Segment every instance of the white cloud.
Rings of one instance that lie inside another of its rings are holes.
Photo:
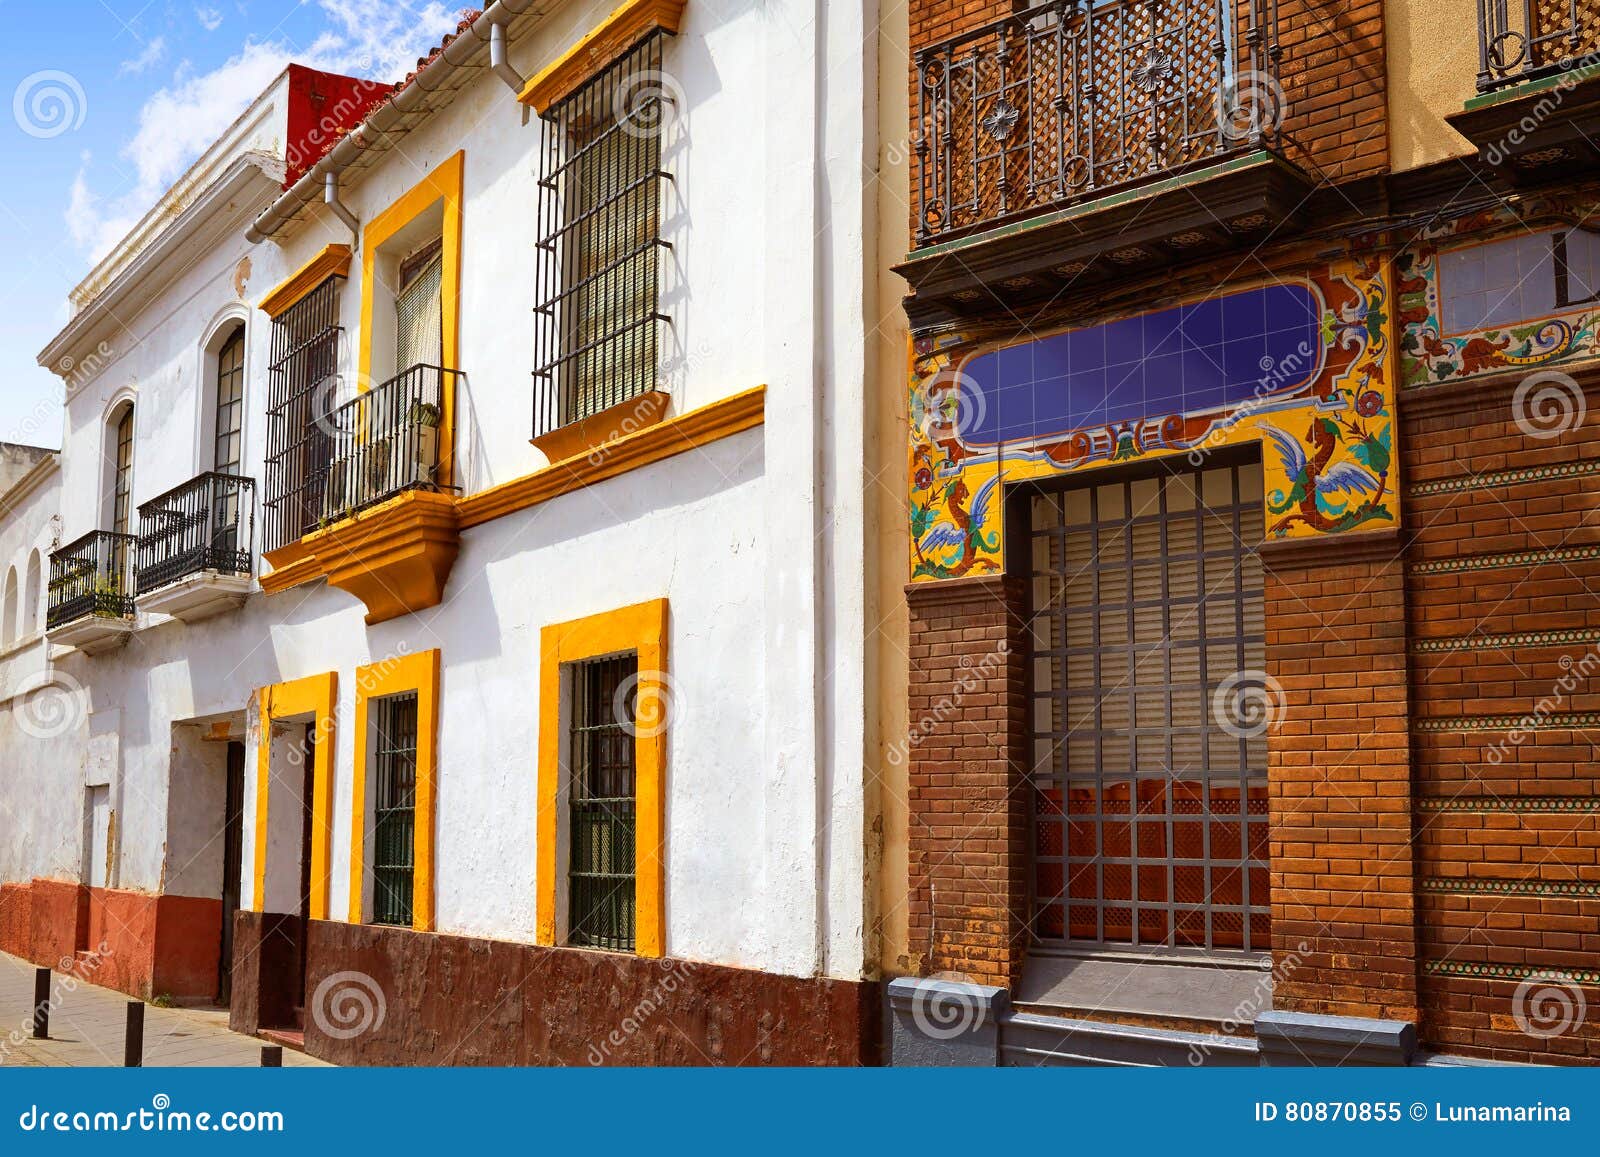
[[[204,29],[209,32],[214,31],[223,24],[223,14],[219,9],[208,7],[196,7],[195,12],[196,18]]]
[[[142,74],[159,63],[165,54],[165,43],[163,37],[157,37],[147,42],[139,55],[121,63],[117,71],[118,76]]]
[[[136,131],[119,152],[132,171],[121,192],[109,196],[96,193],[89,183],[89,157],[83,159],[69,195],[67,222],[71,237],[92,261],[103,257],[186,169],[216,139],[291,61],[329,71],[396,81],[458,24],[458,11],[434,0],[418,7],[367,0],[317,0],[327,25],[310,46],[297,50],[282,40],[246,40],[240,51],[212,71],[196,74],[187,61],[179,65],[170,84],[151,96],[138,113]]]

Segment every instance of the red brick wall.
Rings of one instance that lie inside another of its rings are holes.
[[[1010,985],[1020,973],[1026,919],[1027,801],[1025,794],[1027,711],[1023,625],[1025,591],[1019,580],[989,576],[908,587],[910,611],[910,717],[913,734],[909,748],[909,952],[922,974],[956,972],[983,983]]]
[[[1590,724],[1513,730],[1503,720],[1591,714],[1600,709],[1600,558],[1583,558],[1582,549],[1600,542],[1600,475],[1581,472],[1600,457],[1600,392],[1588,371],[1586,422],[1551,438],[1532,437],[1517,426],[1513,397],[1522,374],[1413,391],[1402,401],[1403,458],[1408,518],[1416,538],[1408,556],[1418,818],[1417,866],[1424,1040],[1441,1049],[1515,1061],[1600,1060],[1600,985],[1529,981],[1531,973],[1584,973],[1592,981],[1600,962],[1600,729]],[[1535,557],[1467,567],[1467,561],[1531,551]]]
[[[1279,1010],[1415,1020],[1416,999],[1404,587],[1396,534],[1381,531],[1374,536],[1325,544],[1276,543],[1262,550],[1266,571],[1267,671],[1282,689],[1281,711],[1269,737],[1273,949],[1280,979],[1273,1002]]]
[[[1285,98],[1283,128],[1288,159],[1333,183],[1384,173],[1389,167],[1386,67],[1382,0],[1287,0],[1279,5],[1279,31],[1282,54],[1278,74]]]

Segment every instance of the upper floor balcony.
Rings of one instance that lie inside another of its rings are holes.
[[[1478,95],[1447,120],[1479,149],[1480,158],[1504,175],[1516,181],[1552,179],[1600,163],[1600,57],[1600,4],[1592,0],[1478,0]]]
[[[916,289],[915,320],[976,290],[1001,286],[1010,294],[1049,293],[1064,282],[1112,275],[1129,265],[1164,263],[1267,230],[1293,210],[1308,179],[1277,155],[1283,111],[1276,0],[1053,0],[915,52],[912,147],[915,249],[902,268]]]
[[[255,480],[226,473],[207,472],[139,507],[140,525],[135,576],[137,604],[140,609],[193,622],[241,605],[253,587]]]
[[[106,531],[94,531],[51,553],[47,603],[47,637],[52,644],[76,647],[90,654],[120,645],[134,629],[135,604],[132,567],[137,540],[133,535]]]

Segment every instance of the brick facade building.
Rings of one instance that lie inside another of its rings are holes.
[[[1600,190],[1589,181],[1600,84],[1567,45],[1600,50],[1600,18],[1580,7],[1532,27],[1476,24],[1471,5],[1136,3],[1008,5],[919,0],[911,5],[912,250],[902,265],[912,330],[908,457],[910,510],[907,944],[902,958],[917,977],[890,985],[900,1046],[928,1036],[917,1000],[966,1003],[984,1061],[1255,1062],[1600,1061],[1600,793],[1594,780],[1600,723],[1600,561],[1598,533]]]

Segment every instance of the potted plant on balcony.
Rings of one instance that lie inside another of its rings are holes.
[[[418,400],[411,405],[408,417],[413,434],[413,445],[412,476],[407,482],[432,486],[438,461],[439,428],[441,420],[441,408],[434,403]]]

